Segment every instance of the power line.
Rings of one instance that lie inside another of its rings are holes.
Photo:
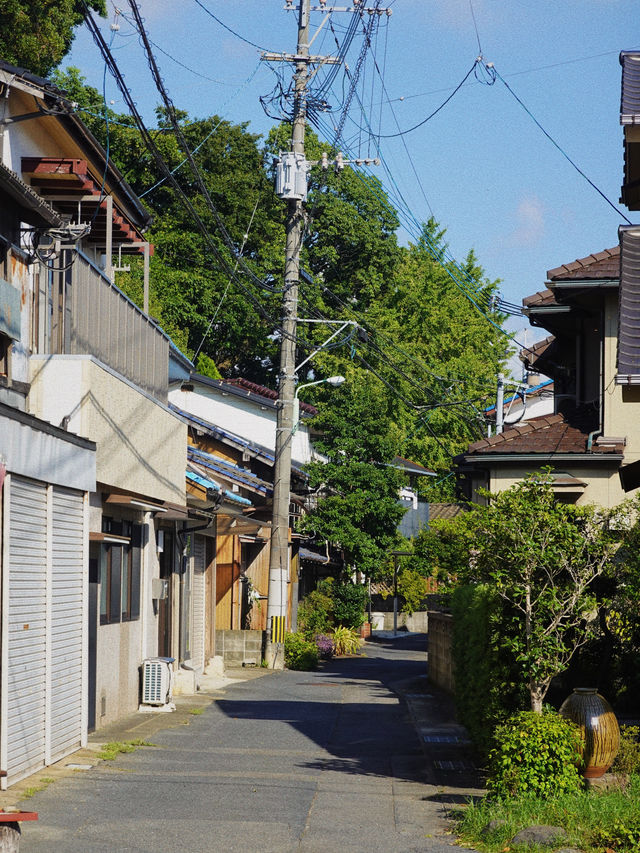
[[[604,200],[611,208],[629,224],[632,224],[631,220],[621,211],[614,204],[605,194],[585,173],[565,151],[560,145],[542,125],[499,73],[493,64],[489,63],[485,67],[500,80],[508,91],[529,116],[541,131],[574,168]]]
[[[222,27],[243,42],[262,51],[266,52],[269,50],[253,42],[246,38],[223,22],[209,9],[199,0],[194,0],[194,2]]]
[[[458,85],[449,95],[437,108],[421,121],[411,127],[399,132],[391,134],[378,134],[378,138],[394,138],[401,137],[421,127],[438,114],[453,98],[464,85],[474,71],[480,60],[476,59],[472,66]]]

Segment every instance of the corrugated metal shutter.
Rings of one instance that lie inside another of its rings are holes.
[[[636,226],[620,226],[619,233],[621,252],[621,268],[619,292],[619,316],[617,370],[619,379],[640,377],[640,229]]]
[[[51,640],[51,662],[50,739],[51,761],[55,761],[81,745],[83,684],[82,678],[83,606],[83,497],[80,493],[54,486],[52,502]]]
[[[205,582],[205,546],[203,537],[194,535],[193,546],[193,574],[192,597],[192,623],[193,627],[191,647],[193,664],[196,669],[202,671],[204,667],[205,637],[205,601],[206,597]]]
[[[45,485],[12,476],[10,491],[10,520],[8,581],[9,585],[7,695],[5,699],[7,711],[7,764],[8,780],[17,779],[45,765],[46,653],[47,505],[47,489]]]

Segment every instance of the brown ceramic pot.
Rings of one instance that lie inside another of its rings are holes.
[[[593,688],[575,688],[570,696],[565,700],[560,709],[560,715],[575,722],[581,727],[585,743],[582,775],[587,779],[599,778],[608,770],[618,751],[620,734],[617,720],[609,703]]]

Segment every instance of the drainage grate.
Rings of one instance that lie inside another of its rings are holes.
[[[461,744],[465,745],[470,744],[469,739],[453,735],[430,735],[426,734],[422,736],[425,743],[432,743],[436,744],[438,743]]]
[[[433,762],[434,768],[439,770],[460,771],[468,771],[475,770],[475,766],[471,762],[459,760],[458,761],[446,760],[442,761],[438,760]]]

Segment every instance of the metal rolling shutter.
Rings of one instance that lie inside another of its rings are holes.
[[[45,761],[46,653],[47,501],[47,490],[45,485],[13,477],[10,489],[10,519],[8,580],[9,588],[7,697],[7,769],[9,781],[18,779],[43,766]]]
[[[83,672],[82,668],[83,616],[83,495],[79,493],[54,486],[52,505],[51,635],[50,761],[55,761],[81,745],[82,726]]]
[[[193,666],[200,671],[204,670],[205,632],[205,542],[203,537],[194,535],[193,542],[193,575],[192,598],[192,625],[193,625],[191,646]]]

